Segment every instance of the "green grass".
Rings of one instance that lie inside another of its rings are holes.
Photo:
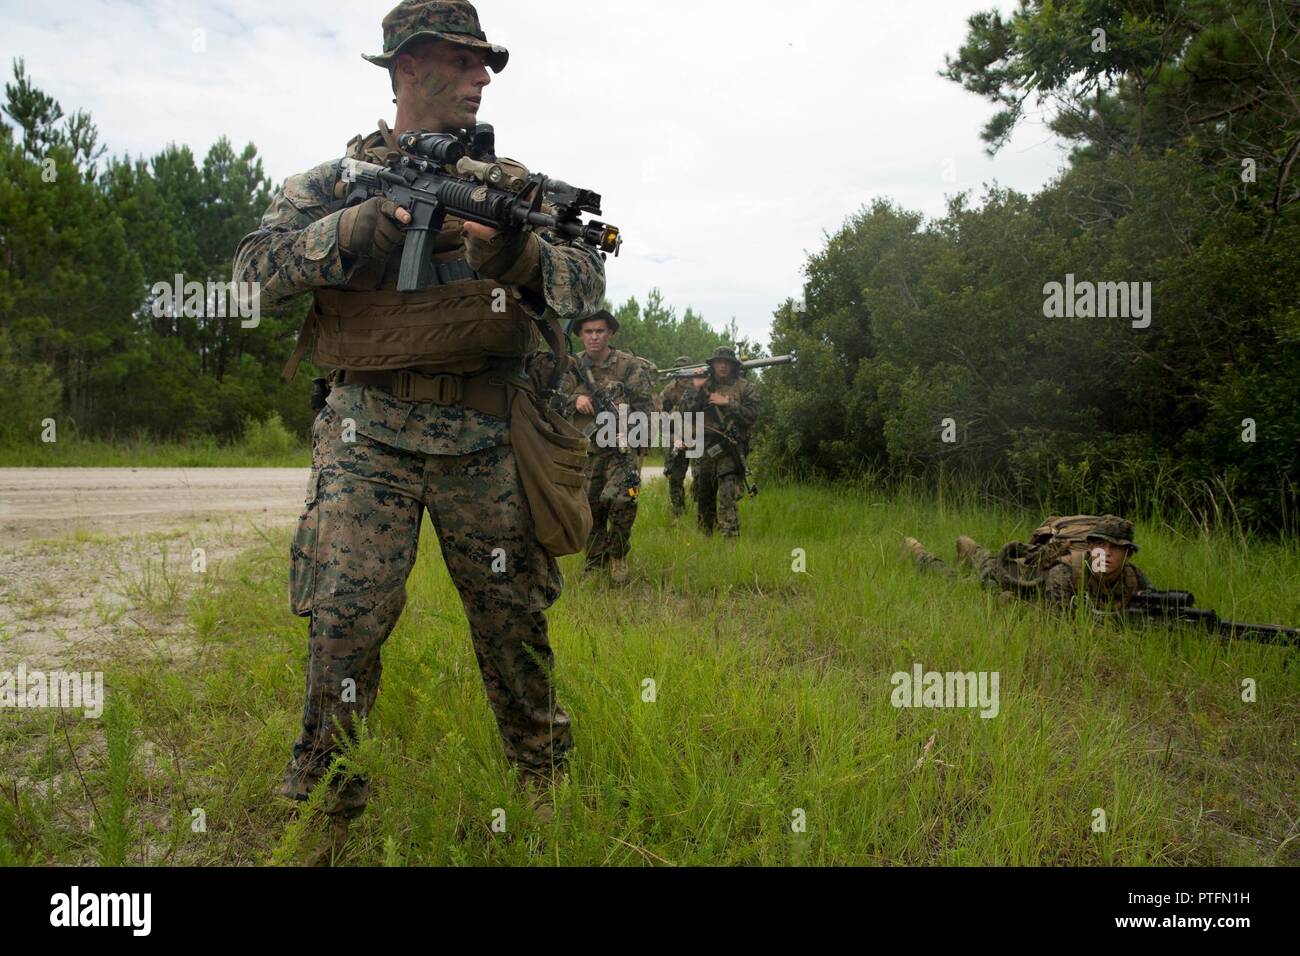
[[[577,748],[552,824],[539,824],[513,786],[474,662],[463,614],[426,526],[406,612],[385,649],[383,686],[367,729],[346,761],[372,778],[372,800],[341,860],[353,864],[1092,864],[1300,864],[1300,669],[1296,651],[1217,640],[1193,631],[1113,630],[1000,603],[971,580],[924,576],[898,557],[899,540],[912,533],[946,558],[961,531],[990,546],[1033,529],[1041,516],[848,488],[769,487],[742,507],[743,538],[737,550],[668,519],[665,486],[648,485],[635,529],[631,586],[620,590],[579,575],[580,557],[565,558],[566,592],[549,616],[561,700],[573,719]],[[110,676],[111,693],[131,698],[105,742],[80,719],[83,786],[56,716],[11,710],[0,726],[0,806],[0,862],[153,861],[250,865],[290,859],[317,819],[272,796],[301,718],[306,623],[286,611],[287,531],[271,545],[247,553],[190,607],[200,653],[190,666],[121,665]],[[1300,540],[1243,545],[1235,536],[1140,525],[1141,564],[1159,587],[1184,587],[1228,618],[1300,624]],[[928,670],[1000,672],[1000,714],[985,720],[973,710],[894,709],[890,676],[916,662]],[[120,732],[133,726],[142,743],[136,754],[121,744]],[[91,794],[108,829],[92,836]],[[791,571],[794,548],[806,551],[807,573]],[[1257,702],[1242,701],[1244,678],[1257,682]],[[205,810],[206,831],[190,828],[194,808]],[[655,680],[656,701],[642,702],[644,680]],[[1096,807],[1106,813],[1106,832],[1092,831]],[[490,827],[497,807],[505,811],[505,833]],[[129,832],[140,846],[117,848]],[[790,826],[801,809],[806,830]]]
[[[286,430],[276,414],[264,422],[250,422],[239,441],[223,442],[208,434],[185,441],[161,441],[144,432],[124,437],[88,438],[66,430],[57,433],[57,441],[46,443],[37,438],[15,439],[11,437],[0,440],[0,467],[311,467],[311,449],[309,443],[299,440]]]

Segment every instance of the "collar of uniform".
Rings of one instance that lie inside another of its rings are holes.
[[[610,367],[616,360],[618,356],[618,350],[611,347],[605,361],[598,364],[591,360],[589,353],[583,352],[584,359],[589,367],[594,369],[597,368],[604,369]]]

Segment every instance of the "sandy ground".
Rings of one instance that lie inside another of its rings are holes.
[[[9,542],[90,532],[139,534],[142,530],[165,528],[206,518],[239,515],[275,523],[294,520],[300,510],[310,469],[276,468],[0,468],[0,537]]]
[[[101,669],[106,658],[124,654],[185,655],[193,651],[186,643],[188,602],[198,588],[212,587],[224,562],[264,538],[270,530],[293,524],[301,509],[310,470],[278,468],[0,468],[0,671],[11,670],[21,661],[31,668]],[[642,480],[660,477],[662,468],[645,467]],[[196,548],[202,551],[203,570],[196,570]]]
[[[121,655],[189,655],[187,606],[197,590],[213,586],[224,562],[260,540],[270,529],[291,524],[301,509],[309,469],[33,468],[0,470],[0,672],[24,662],[29,669],[102,669],[106,660]]]

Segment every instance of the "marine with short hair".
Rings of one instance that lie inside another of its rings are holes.
[[[572,322],[572,330],[582,338],[583,354],[577,359],[580,371],[574,399],[575,425],[584,430],[595,428],[589,445],[586,489],[594,523],[586,548],[584,569],[589,572],[609,567],[611,582],[623,585],[628,579],[627,557],[636,514],[640,483],[640,450],[626,446],[621,435],[611,442],[608,437],[616,433],[616,428],[598,417],[593,391],[586,379],[588,375],[615,405],[626,405],[629,413],[648,415],[655,410],[654,387],[648,370],[634,354],[611,347],[610,340],[620,327],[617,318],[603,309]]]

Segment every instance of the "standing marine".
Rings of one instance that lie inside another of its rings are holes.
[[[289,587],[292,612],[310,618],[304,716],[280,793],[303,801],[326,774],[341,744],[371,710],[379,690],[382,647],[403,610],[423,515],[428,512],[442,556],[464,606],[476,658],[507,756],[535,796],[544,795],[573,745],[569,717],[556,701],[545,610],[560,596],[562,580],[553,556],[539,541],[509,438],[511,406],[529,386],[523,363],[540,342],[534,319],[547,306],[562,317],[589,313],[603,302],[605,283],[601,254],[545,231],[498,231],[449,216],[432,243],[433,281],[420,292],[395,291],[408,211],[379,196],[345,208],[341,158],[287,178],[255,231],[243,239],[236,253],[234,279],[260,283],[261,302],[269,307],[308,293],[313,303],[286,377],[304,356],[330,371],[328,395],[313,424],[313,460],[304,506],[292,543]],[[508,62],[508,51],[487,41],[474,6],[463,0],[404,0],[383,19],[383,53],[364,58],[389,72],[397,110],[392,129],[458,132],[475,127],[484,90]],[[338,821],[365,809],[368,781],[335,777],[323,806]],[[381,119],[377,130],[347,143],[346,157],[380,163],[396,157],[398,143]],[[511,173],[527,175],[521,165],[501,159]]]
[[[664,474],[667,479],[673,518],[681,517],[685,509],[685,479],[689,465],[682,434],[672,434],[669,438]],[[674,378],[663,390],[660,397],[663,413],[681,412],[684,416],[686,401],[693,392],[692,381],[684,378]],[[674,367],[690,366],[691,362],[690,356],[678,356],[674,361]]]
[[[618,320],[603,308],[571,323],[583,343],[583,354],[578,358],[579,382],[574,399],[575,425],[587,432],[592,429],[585,486],[594,524],[587,544],[584,569],[591,572],[609,566],[611,582],[622,585],[628,578],[627,558],[640,490],[640,449],[629,446],[618,408],[625,405],[625,412],[648,416],[655,410],[654,386],[646,367],[633,353],[613,348],[609,340],[619,329]]]
[[[688,397],[684,412],[704,411],[703,454],[692,462],[693,490],[697,503],[697,525],[707,534],[712,534],[716,526],[727,539],[733,541],[738,537],[740,529],[738,503],[746,492],[748,480],[747,463],[751,431],[758,417],[759,398],[756,386],[741,374],[742,367],[733,349],[720,345],[707,361],[709,371],[706,378],[693,380],[695,394]]]

